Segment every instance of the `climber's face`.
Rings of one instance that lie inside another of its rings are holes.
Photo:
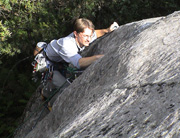
[[[85,28],[84,31],[85,32],[76,33],[78,32],[74,31],[76,41],[80,47],[87,46],[89,46],[89,44],[92,38],[93,32],[93,30],[89,28]]]

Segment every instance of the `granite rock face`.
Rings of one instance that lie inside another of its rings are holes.
[[[118,137],[127,138],[136,138],[158,138],[163,137],[170,138],[176,138],[180,137],[180,12],[175,12],[172,14],[164,17],[149,19],[131,23],[121,26],[113,32],[95,41],[83,54],[87,56],[97,54],[104,54],[104,56],[90,66],[68,87],[61,94],[54,103],[53,110],[49,113],[40,121],[38,123],[34,129],[28,133],[23,133],[24,129],[23,127],[15,137],[36,138],[120,138]]]

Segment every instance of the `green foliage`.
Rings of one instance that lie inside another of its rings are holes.
[[[96,27],[97,28],[106,28],[116,20],[121,25],[127,23],[143,19],[167,15],[175,11],[180,10],[180,1],[178,0],[128,0],[111,0],[113,1],[105,0],[44,0],[44,2],[32,0],[1,0],[0,3],[0,70],[0,108],[0,134],[4,136],[12,132],[17,125],[17,121],[22,113],[27,102],[31,95],[35,90],[38,84],[31,81],[32,70],[31,63],[33,59],[29,58],[24,61],[24,58],[32,56],[33,50],[37,42],[42,41],[48,42],[53,39],[57,39],[69,34],[72,30],[72,24],[75,18],[83,17],[92,20]]]
[[[35,84],[31,81],[31,75],[30,77],[27,73],[29,72],[24,71],[23,73],[19,73],[19,71],[22,72],[22,70],[20,69],[22,65],[20,63],[15,69],[11,70],[7,68],[5,68],[1,69],[0,76],[0,82],[4,82],[0,84],[1,86],[0,93],[1,91],[0,100],[0,112],[1,110],[0,117],[0,134],[1,138],[2,136],[6,137],[11,134],[12,134],[15,128],[17,127],[18,123],[18,119],[22,114],[25,107],[28,101],[32,94],[35,90],[39,83]]]
[[[5,27],[2,23],[2,21],[0,21],[0,33],[1,41],[4,41],[8,39],[6,38],[11,36],[11,32],[8,30],[9,29]]]
[[[137,1],[131,0],[115,0],[111,1],[103,0],[99,0],[96,4],[98,5],[98,9],[100,10],[96,10],[96,18],[95,22],[97,23],[96,26],[101,27],[105,25],[106,26],[114,21],[117,21],[120,25],[123,24],[131,22],[149,18],[163,16],[167,15],[171,13],[180,9],[180,2],[177,0],[158,0],[160,1],[152,0],[135,0]]]

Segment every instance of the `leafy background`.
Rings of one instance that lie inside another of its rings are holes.
[[[174,12],[180,10],[180,0],[115,0],[108,1],[110,0],[43,0],[1,0],[0,3],[0,137],[7,137],[11,136],[15,129],[18,127],[20,118],[27,103],[32,94],[39,85],[39,81],[35,83],[32,80],[32,68],[31,63],[33,60],[33,50],[37,42],[42,41],[49,42],[53,39],[57,39],[67,35],[72,32],[72,24],[75,19],[81,17],[87,18],[93,21],[93,22],[97,29],[110,27],[108,26],[115,21],[122,25],[131,22],[154,17],[165,16]]]

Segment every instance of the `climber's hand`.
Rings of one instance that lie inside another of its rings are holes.
[[[119,26],[117,22],[115,22],[112,24],[111,25],[108,29],[108,32],[111,32],[118,28]]]

